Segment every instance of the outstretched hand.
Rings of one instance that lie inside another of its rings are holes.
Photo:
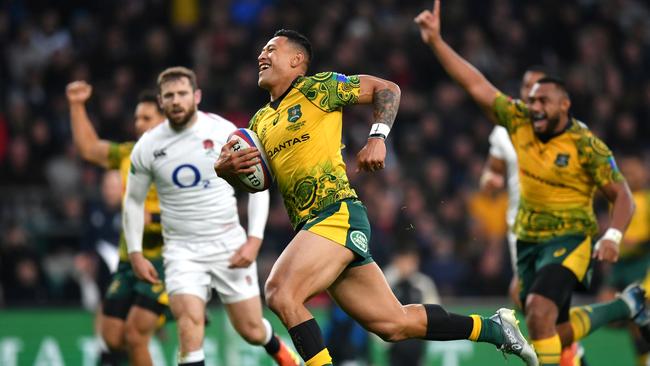
[[[414,22],[418,25],[423,42],[430,45],[441,38],[440,13],[440,0],[435,0],[432,11],[427,10],[423,11],[417,16],[415,17]]]
[[[385,165],[386,150],[385,141],[379,138],[369,138],[366,144],[357,155],[357,172],[361,171],[374,172],[383,169]]]

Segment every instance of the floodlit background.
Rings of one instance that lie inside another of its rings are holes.
[[[65,91],[66,83],[83,78],[95,87],[87,108],[101,138],[120,142],[135,139],[132,114],[139,91],[154,88],[156,75],[168,66],[183,65],[195,69],[204,96],[200,109],[222,115],[243,128],[256,110],[268,101],[268,95],[257,87],[257,54],[268,39],[281,27],[301,31],[311,39],[316,54],[310,72],[333,71],[349,74],[372,74],[397,82],[402,90],[402,102],[395,126],[387,142],[389,149],[386,171],[376,174],[349,174],[353,184],[368,208],[373,232],[371,249],[378,264],[387,269],[400,246],[415,246],[419,254],[418,270],[435,282],[443,303],[489,312],[498,306],[511,304],[505,296],[511,273],[505,237],[506,194],[479,193],[478,182],[488,150],[488,136],[492,127],[464,92],[447,77],[428,48],[422,43],[412,18],[433,2],[385,0],[279,1],[267,0],[217,1],[181,0],[41,1],[6,0],[0,3],[0,276],[0,365],[93,364],[91,350],[83,358],[80,343],[93,345],[92,314],[100,298],[97,284],[109,280],[96,249],[101,240],[116,243],[120,228],[120,184],[113,174],[83,162],[73,147]],[[573,100],[572,112],[610,146],[618,160],[631,156],[641,159],[638,190],[646,189],[650,147],[650,3],[640,0],[519,1],[511,0],[447,0],[442,3],[442,26],[445,39],[502,90],[516,97],[520,78],[528,65],[542,65],[566,79]],[[278,192],[273,189],[273,201],[259,262],[262,285],[275,258],[293,235]],[[350,107],[344,112],[344,158],[354,168],[354,157],[366,140],[372,115],[371,107]],[[625,331],[602,331],[603,344],[586,350],[590,365],[626,364],[592,355],[619,342],[615,352],[632,355]],[[428,345],[431,364],[469,365],[480,350],[500,364],[502,357],[487,346],[468,345],[453,364]],[[381,345],[365,346],[364,333],[354,355],[373,364],[383,364]],[[172,365],[175,334],[172,327],[160,342],[164,361]],[[581,301],[594,300],[608,268],[598,267],[594,288],[581,294]],[[320,297],[312,305],[322,317],[323,330],[331,317],[329,300]],[[213,304],[217,324],[207,330],[213,338],[226,337],[218,304]],[[607,208],[602,199],[595,200],[599,215],[606,224]],[[244,364],[248,361],[220,358],[219,364]],[[52,326],[64,316],[69,316],[66,326]],[[45,346],[45,361],[38,363]]]

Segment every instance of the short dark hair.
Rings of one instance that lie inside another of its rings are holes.
[[[157,94],[155,91],[151,90],[144,90],[139,93],[138,98],[138,104],[141,103],[149,103],[154,104],[158,112],[162,114],[164,112],[163,111],[158,101]]]
[[[559,89],[566,94],[567,98],[569,95],[569,93],[567,89],[566,85],[564,81],[558,77],[550,76],[545,76],[537,81],[538,84],[552,84],[556,86]]]
[[[158,92],[160,92],[162,84],[166,82],[179,79],[184,77],[188,79],[193,90],[195,90],[198,88],[196,74],[191,69],[181,66],[174,66],[166,69],[158,75],[157,82]]]
[[[286,37],[289,41],[293,43],[297,46],[302,49],[307,57],[307,64],[309,64],[313,57],[313,52],[311,44],[307,37],[300,33],[294,30],[282,29],[275,32],[274,37]]]
[[[525,69],[525,73],[528,72],[533,72],[540,73],[546,75],[553,75],[553,74],[548,67],[541,65],[531,65]]]

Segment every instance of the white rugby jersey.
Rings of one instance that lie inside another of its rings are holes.
[[[511,230],[513,228],[517,213],[519,201],[519,186],[518,171],[517,156],[506,128],[499,126],[495,126],[489,137],[490,147],[489,154],[497,158],[505,161],[506,167],[506,178],[509,202],[506,217],[506,221]]]
[[[214,165],[229,134],[236,129],[235,125],[220,116],[197,111],[197,121],[190,127],[178,132],[171,128],[167,120],[143,135],[134,147],[131,156],[131,169],[128,180],[124,208],[124,230],[130,252],[141,250],[140,213],[136,203],[143,199],[151,182],[155,183],[160,203],[164,241],[200,242],[214,240],[222,234],[240,226],[234,190],[226,181],[216,175]],[[262,238],[268,212],[268,191],[249,195],[249,235]],[[256,208],[251,212],[251,205]]]

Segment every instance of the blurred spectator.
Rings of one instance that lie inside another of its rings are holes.
[[[100,298],[99,294],[104,294],[111,280],[111,274],[116,270],[119,259],[118,250],[121,228],[121,213],[122,183],[119,171],[115,170],[108,170],[103,175],[101,186],[101,200],[89,202],[85,210],[83,228],[82,251],[75,259],[75,267],[77,271],[78,279],[82,285],[82,298],[86,307],[94,310],[99,304]]]
[[[4,233],[0,247],[0,285],[4,299],[0,299],[0,304],[3,303],[8,306],[41,306],[47,304],[48,296],[38,253],[29,245],[26,230],[15,224],[11,224]]]
[[[324,333],[324,340],[330,352],[332,359],[337,365],[344,366],[364,366],[368,364],[368,360],[369,350],[368,346],[369,338],[369,333],[339,307],[336,303],[332,303],[329,310],[329,321]]]
[[[402,245],[396,252],[392,259],[391,264],[385,269],[384,273],[387,281],[398,300],[403,304],[423,303],[426,304],[440,304],[440,299],[434,282],[427,276],[419,271],[420,260],[418,251],[415,247],[407,245]],[[426,342],[422,340],[413,339],[388,345],[389,362],[390,366],[409,365],[419,366],[423,364]]]

